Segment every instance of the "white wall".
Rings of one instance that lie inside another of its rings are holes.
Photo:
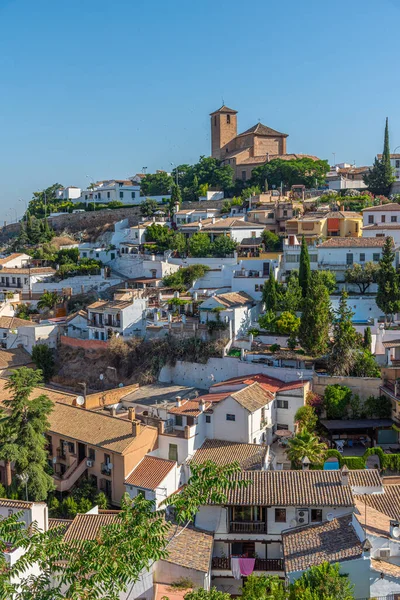
[[[354,313],[353,320],[356,321],[366,321],[369,319],[377,319],[383,316],[381,311],[376,304],[375,297],[373,296],[355,296],[351,295],[348,299],[348,305]],[[331,305],[333,310],[338,310],[340,301],[340,295],[336,295],[334,296],[330,296]]]
[[[367,238],[373,238],[384,235],[392,237],[394,241],[396,247],[400,245],[400,214],[399,217],[399,229],[389,228],[384,228],[384,224],[380,225],[380,229],[368,229],[364,228],[362,232],[362,237]]]
[[[400,594],[400,578],[393,577],[385,574],[383,580],[381,577],[381,573],[372,568],[371,567],[370,576],[370,598],[381,597],[386,597],[391,600],[393,594]]]
[[[58,344],[59,332],[59,328],[57,324],[37,324],[39,325],[21,327],[17,330],[9,330],[7,337],[7,349],[15,349],[21,344],[28,353],[32,354],[33,347],[37,344],[45,344],[51,348],[56,348]]]
[[[369,210],[367,209],[362,211],[363,219],[363,225],[365,226],[375,224],[383,225],[400,223],[400,210],[395,210],[385,209],[384,204],[381,210]],[[373,218],[373,223],[368,222],[371,215]],[[395,222],[390,221],[392,216],[396,218]],[[381,221],[383,216],[385,217],[385,222]]]
[[[33,283],[30,290],[34,293],[42,293],[47,290],[52,291],[61,291],[66,288],[72,288],[72,295],[79,294],[92,289],[99,290],[104,290],[111,286],[117,285],[121,282],[121,278],[117,277],[104,278],[104,275],[87,275],[72,277],[59,281],[44,281]]]
[[[144,490],[146,499],[149,500],[155,500],[157,509],[159,508],[161,503],[170,495],[176,491],[180,485],[180,471],[175,465],[164,479],[160,483],[155,490],[150,490],[126,484],[125,485],[126,490],[130,497],[133,498],[139,494],[139,490]]]
[[[21,254],[9,260],[4,264],[2,266],[6,268],[20,268],[25,266],[31,261],[31,257],[27,254],[21,253]]]
[[[166,584],[171,584],[178,581],[183,578],[186,578],[193,582],[196,588],[203,588],[209,591],[210,587],[210,577],[208,573],[184,567],[171,562],[161,560],[156,563],[155,572],[155,581]],[[194,550],[192,549],[188,549],[189,552]]]

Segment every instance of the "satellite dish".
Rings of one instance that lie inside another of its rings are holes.
[[[334,518],[334,514],[332,513],[328,513],[326,517],[329,522],[331,522]]]
[[[77,405],[81,406],[85,404],[84,403],[85,401],[83,396],[78,396],[76,399],[76,401]]]
[[[395,526],[397,527],[394,527],[392,533],[393,537],[398,538],[400,537],[400,528],[399,526]]]
[[[57,460],[56,456],[55,458],[54,456],[52,460],[53,464],[56,464]]]
[[[292,519],[290,522],[290,526],[293,527],[294,527],[298,524],[297,523],[296,519]]]
[[[99,378],[102,382],[104,379],[104,374],[101,373],[99,376]]]
[[[124,386],[124,384],[123,383],[119,383],[118,387],[121,388],[125,387]]]

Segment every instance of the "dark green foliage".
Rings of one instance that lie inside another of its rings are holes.
[[[141,204],[140,209],[141,215],[146,217],[150,217],[158,210],[159,206],[156,200],[148,198],[146,198],[146,200]]]
[[[54,373],[54,362],[53,351],[45,344],[38,344],[33,347],[32,352],[32,357],[33,361],[38,369],[40,369],[43,374],[43,378],[46,383],[49,382]]]
[[[366,327],[364,330],[363,343],[364,348],[370,351],[371,350],[372,340],[372,336],[370,327]]]
[[[211,188],[220,189],[227,193],[232,192],[234,187],[233,178],[233,168],[229,165],[222,165],[220,161],[212,157],[201,156],[198,163],[194,165],[179,165],[172,173],[173,178],[176,179],[176,170],[178,173],[178,181],[184,201],[197,201],[199,194],[199,186],[206,184]]]
[[[333,294],[337,286],[336,281],[336,277],[334,272],[326,270],[319,270],[312,273],[312,278],[319,281],[327,290],[329,295]]]
[[[312,566],[298,579],[290,586],[289,600],[353,600],[353,590],[354,586],[350,583],[348,576],[340,574],[340,563],[332,564],[325,562],[317,566]]]
[[[345,465],[351,470],[365,469],[365,461],[363,457],[353,457],[343,456],[342,459],[342,464]]]
[[[352,370],[351,375],[357,377],[374,377],[379,378],[381,374],[380,368],[370,350],[365,349],[363,350],[358,350],[354,364]]]
[[[376,298],[376,305],[385,313],[385,321],[395,313],[400,311],[400,299],[399,276],[393,264],[395,256],[394,249],[394,243],[392,237],[387,237],[382,251],[382,257],[379,263],[380,269],[378,275],[378,290]]]
[[[392,413],[392,408],[391,401],[388,397],[384,396],[375,397],[371,395],[365,400],[364,405],[364,409],[366,413],[368,418],[390,418]]]
[[[346,414],[347,408],[350,403],[352,395],[351,389],[346,386],[342,386],[338,384],[328,385],[325,390],[324,395],[324,407],[327,413],[327,419],[340,419]]]
[[[278,307],[279,310],[284,311],[295,313],[301,310],[302,296],[302,289],[299,283],[299,279],[297,271],[294,271],[290,273],[286,286],[287,287],[281,286],[280,289]]]
[[[276,251],[282,251],[282,238],[273,232],[268,230],[264,230],[262,234],[262,240],[265,246],[266,250],[271,252]]]
[[[283,581],[276,576],[270,576],[262,575],[258,576],[253,574],[246,578],[241,595],[242,600],[287,600],[287,593],[283,584]]]
[[[335,314],[335,318],[333,326],[333,340],[328,359],[328,366],[330,375],[343,376],[347,376],[351,373],[355,363],[358,351],[358,347],[357,332],[352,324],[352,320],[354,313],[349,307],[347,303],[347,293],[342,291],[339,307]]]
[[[56,192],[64,186],[56,183],[42,191],[33,193],[33,197],[28,206],[28,210],[29,214],[38,218],[42,218],[49,215],[52,212],[58,211],[61,205],[65,203],[66,200],[56,197]]]
[[[173,178],[165,172],[161,172],[154,174],[147,174],[141,181],[141,193],[145,196],[155,196],[170,195],[173,184]]]
[[[224,257],[232,255],[236,250],[238,245],[237,242],[226,236],[218,236],[213,243],[211,249],[212,256],[217,257]]]
[[[199,588],[188,592],[184,595],[185,600],[231,600],[231,595],[226,592],[218,591],[216,587],[211,587],[208,591],[203,588]]]
[[[278,305],[278,292],[277,290],[278,284],[275,278],[274,272],[272,269],[270,272],[269,279],[264,283],[262,291],[262,299],[265,304],[265,308],[267,312],[269,311],[276,312]]]
[[[168,227],[156,223],[152,223],[146,230],[146,242],[156,242],[156,249],[159,253],[169,249],[175,249],[175,232]]]
[[[319,160],[315,161],[309,158],[301,158],[292,160],[274,159],[260,166],[253,169],[250,184],[259,186],[261,189],[265,189],[265,183],[266,179],[270,188],[274,186],[279,189],[282,183],[285,188],[289,188],[293,185],[305,185],[307,189],[324,184],[326,175],[329,171],[329,165],[327,161],[323,160]]]
[[[191,236],[188,242],[188,248],[189,252],[192,257],[196,257],[203,258],[211,256],[212,250],[212,245],[211,240],[208,234],[207,234],[200,231]]]
[[[303,234],[302,238],[300,258],[299,269],[299,283],[302,290],[302,295],[304,299],[306,297],[311,283],[311,275],[310,262],[308,248],[304,235]]]
[[[377,282],[379,273],[379,265],[373,262],[368,262],[362,265],[358,264],[354,264],[346,269],[345,274],[345,282],[356,285],[358,288],[360,293],[363,294],[367,291],[371,284]]]
[[[49,428],[48,416],[52,410],[53,404],[44,393],[35,398],[30,398],[33,389],[41,383],[43,377],[39,370],[35,371],[26,367],[21,367],[18,371],[14,371],[7,382],[6,387],[10,392],[11,398],[3,400],[4,405],[9,412],[3,419],[2,428],[2,437],[3,443],[0,453],[1,459],[14,461],[16,474],[25,474],[29,475],[28,486],[28,493],[30,500],[41,501],[45,500],[49,492],[53,490],[54,486],[52,478],[47,472],[47,460],[46,441],[44,434]]]
[[[301,320],[298,337],[302,347],[306,352],[314,356],[318,356],[324,354],[327,350],[329,338],[329,332],[331,317],[331,311],[329,295],[326,287],[316,278],[312,278],[309,286],[304,286],[307,291],[307,295],[303,299],[303,306]]]
[[[204,265],[196,264],[184,267],[175,272],[168,275],[163,278],[163,284],[167,287],[171,288],[177,291],[185,291],[189,289],[193,284],[195,280],[205,275],[205,273],[209,271],[209,267]]]
[[[364,182],[367,186],[370,192],[376,195],[381,195],[388,196],[390,193],[391,187],[395,179],[393,171],[390,161],[389,133],[388,124],[388,120],[386,117],[386,124],[385,128],[383,153],[381,159],[376,157],[373,166],[364,177]]]
[[[179,210],[179,208],[182,202],[182,198],[180,188],[175,184],[173,184],[172,189],[171,197],[169,205],[170,211],[171,214],[177,210]]]

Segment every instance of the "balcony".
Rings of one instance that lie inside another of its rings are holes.
[[[64,449],[59,447],[58,447],[56,451],[57,455],[57,457],[63,460],[67,459],[66,458],[66,455]]]
[[[111,468],[109,463],[103,463],[105,462],[101,463],[101,474],[109,476],[111,476]]]
[[[255,566],[254,570],[259,571],[276,572],[284,570],[283,565],[283,559],[269,559],[255,558]],[[231,557],[212,557],[212,569],[219,570],[231,570]]]
[[[266,523],[262,521],[231,521],[229,531],[231,533],[266,533],[267,529],[266,527]]]
[[[265,278],[269,276],[270,275],[265,272],[256,270],[243,270],[239,271],[234,271],[234,278],[260,278],[265,277]]]

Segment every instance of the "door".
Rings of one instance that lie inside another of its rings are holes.
[[[78,443],[78,461],[79,463],[86,458],[86,447],[84,444],[80,443]]]

